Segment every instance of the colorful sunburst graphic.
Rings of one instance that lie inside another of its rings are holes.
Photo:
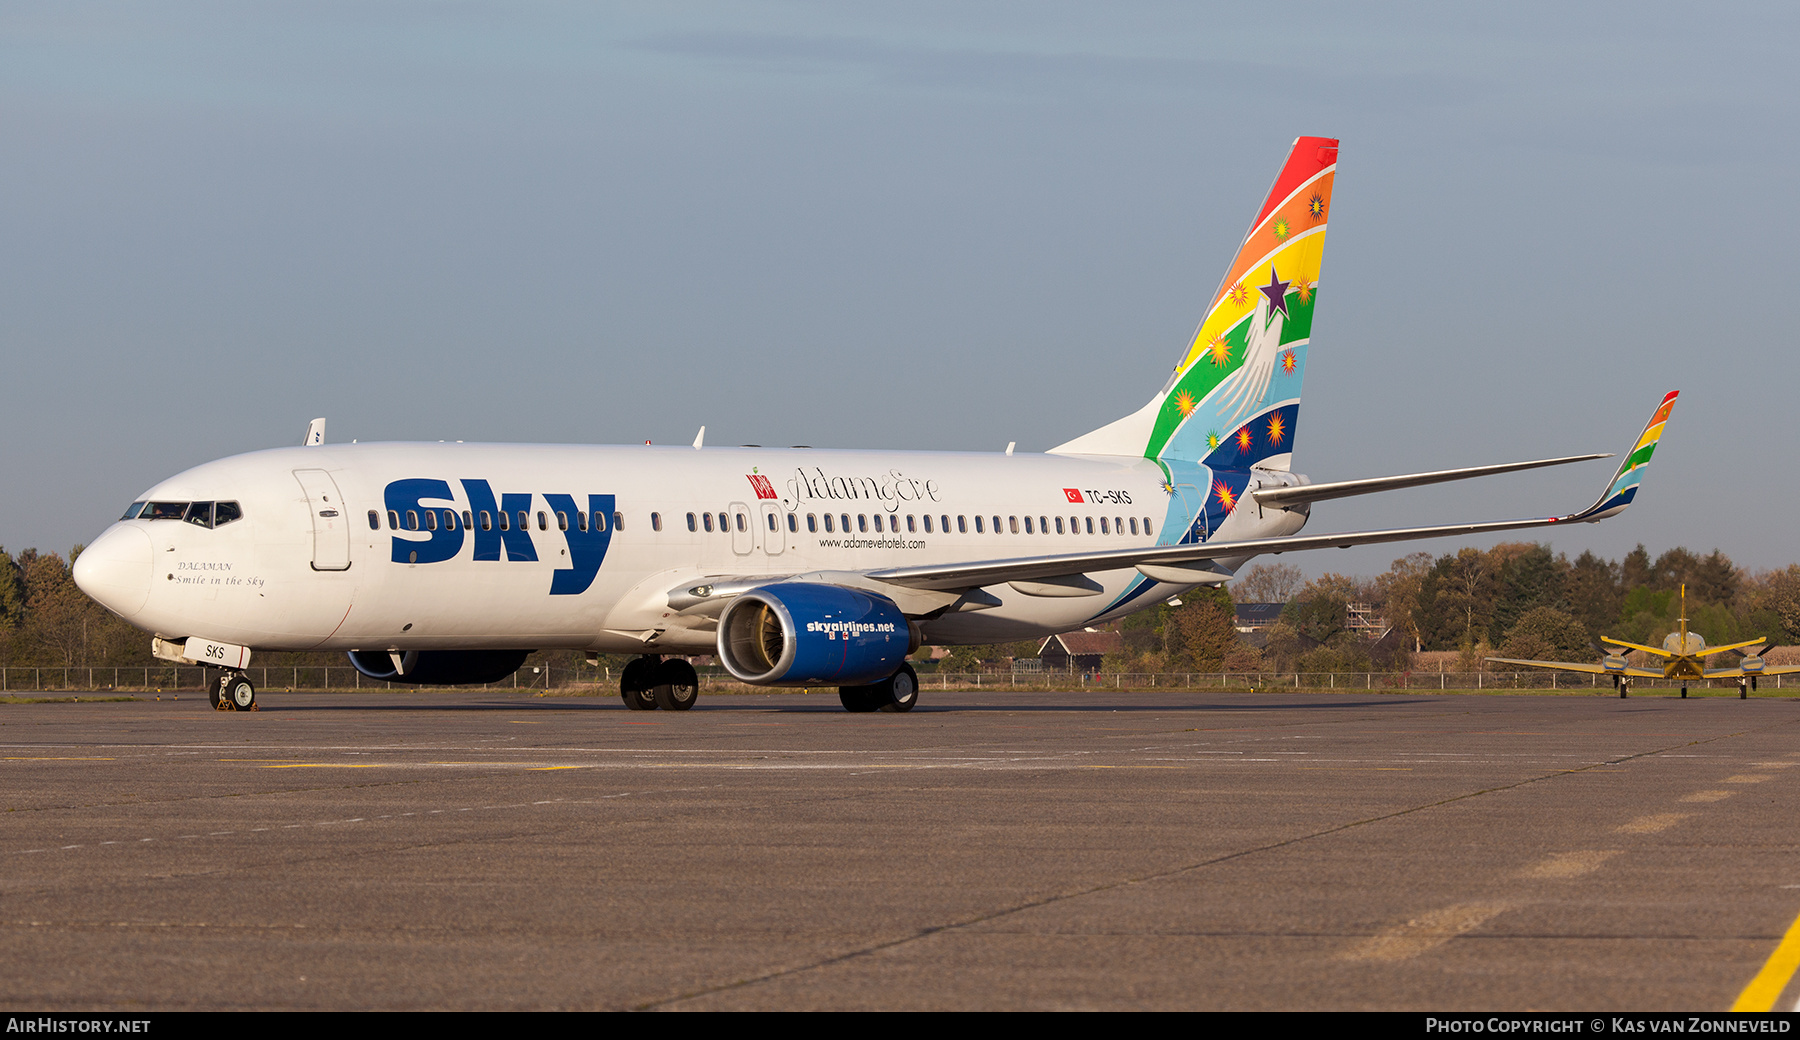
[[[1232,284],[1225,294],[1233,305],[1242,306],[1250,300],[1251,291],[1240,281]]]
[[[1253,448],[1253,437],[1248,426],[1240,429],[1236,435],[1237,446],[1240,453],[1247,453]]]
[[[1273,222],[1271,226],[1272,233],[1278,241],[1286,239],[1290,234],[1292,230],[1290,223],[1283,217],[1277,217]]]
[[[1271,415],[1267,426],[1268,442],[1273,446],[1280,445],[1285,434],[1286,430],[1280,413]]]
[[[1282,374],[1291,375],[1297,370],[1297,358],[1294,350],[1287,350],[1280,355],[1279,364]]]
[[[1222,442],[1222,436],[1218,431],[1214,430],[1208,432],[1206,436],[1206,442],[1209,452],[1218,448]]]
[[[1313,297],[1315,290],[1313,283],[1307,279],[1301,278],[1294,282],[1292,289],[1300,303],[1309,304]]]
[[[1189,391],[1184,389],[1177,395],[1176,404],[1183,417],[1191,415],[1197,406],[1197,401]]]
[[[1171,496],[1175,494],[1176,490],[1175,486],[1171,483],[1167,481],[1164,481],[1161,486],[1165,494]]]
[[[1223,335],[1215,335],[1207,344],[1206,351],[1213,364],[1217,367],[1224,367],[1230,363],[1231,346]]]
[[[1222,480],[1215,480],[1213,488],[1214,493],[1224,510],[1228,512],[1234,508],[1236,497],[1229,485]]]
[[[1326,201],[1320,193],[1316,192],[1309,197],[1307,204],[1307,213],[1312,221],[1317,222],[1324,219],[1326,210]]]

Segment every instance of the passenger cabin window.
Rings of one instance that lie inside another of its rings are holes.
[[[484,531],[491,531],[493,527],[493,517],[490,511],[484,510],[479,513],[480,521],[480,528]]]
[[[993,529],[995,534],[1001,534],[1001,518],[997,515],[993,517]]]
[[[462,515],[463,528],[468,529],[473,529],[474,525],[471,511],[463,510]]]
[[[776,516],[771,512],[766,515],[767,522],[767,526],[770,531],[778,531]]]
[[[974,518],[975,528],[975,532],[978,534],[985,533],[983,517],[978,515]]]
[[[695,513],[689,512],[686,517],[688,530],[691,532],[697,531],[697,518]]]
[[[1104,517],[1100,517],[1100,533],[1105,534],[1110,533],[1108,527],[1108,520]]]
[[[568,514],[563,511],[557,511],[556,514],[559,531],[565,531],[569,530],[569,523]]]
[[[840,514],[840,520],[841,530],[845,533],[849,533],[851,529],[850,519],[848,514]]]
[[[510,530],[510,514],[505,512],[498,512],[498,525],[500,530],[504,532]]]
[[[834,533],[834,519],[831,514],[824,514],[824,527],[826,533]]]
[[[419,521],[417,512],[413,509],[406,511],[406,529],[410,531],[415,531],[419,529]]]
[[[614,512],[613,517],[613,530],[618,531],[623,529],[623,512]]]
[[[736,516],[736,526],[738,531],[745,532],[748,528],[746,515],[739,512]]]
[[[548,524],[546,511],[538,510],[537,514],[538,530],[547,532]]]
[[[1085,518],[1086,533],[1091,535],[1095,533],[1094,528],[1094,519],[1092,516]]]
[[[818,529],[818,523],[816,515],[809,513],[807,519],[807,526],[809,533],[817,533]]]
[[[914,515],[910,514],[906,517],[907,531],[909,533],[916,533],[917,529],[915,525],[915,519]],[[928,516],[926,521],[929,521]]]
[[[589,514],[582,512],[576,512],[575,517],[578,531],[585,532],[589,530]]]
[[[721,533],[728,532],[730,528],[728,517],[726,513],[722,512],[718,514],[718,522]]]
[[[528,530],[529,526],[529,515],[527,510],[518,510],[516,518],[518,530]]]
[[[380,530],[380,520],[377,510],[368,510],[368,517],[369,526],[371,530]]]
[[[653,532],[662,532],[662,522],[659,512],[652,512],[650,519]]]
[[[1138,528],[1137,517],[1129,518],[1130,533],[1134,535],[1138,534]]]
[[[933,533],[933,521],[929,514],[923,515],[923,527],[925,533]]]
[[[714,530],[714,519],[711,512],[704,514],[704,528],[707,533],[712,533]]]
[[[868,520],[867,515],[859,514],[858,519],[858,528],[859,532],[866,533],[868,530]]]
[[[1008,518],[1009,520],[1009,529],[1011,534],[1019,534],[1019,520],[1017,516],[1012,516]]]
[[[789,533],[797,533],[798,529],[798,519],[797,514],[789,513],[786,521]]]
[[[447,530],[457,530],[457,513],[453,510],[444,510],[444,528]]]
[[[427,530],[435,531],[437,528],[437,515],[435,511],[429,510],[424,512],[425,522],[425,526]]]
[[[967,534],[967,526],[966,517],[963,515],[958,515],[957,522],[958,533]]]
[[[389,510],[387,516],[388,526],[390,530],[399,530],[400,526],[397,512],[393,510]]]

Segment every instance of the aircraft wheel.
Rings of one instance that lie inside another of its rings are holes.
[[[221,684],[227,701],[232,711],[257,711],[255,688],[248,678],[240,674],[231,676]]]
[[[879,691],[884,701],[878,709],[884,712],[901,713],[910,711],[918,701],[918,685],[916,673],[909,665],[903,664],[900,670],[883,683],[878,684],[873,688]]]
[[[656,673],[657,684],[652,693],[656,708],[672,711],[685,711],[690,709],[698,698],[698,677],[692,665],[684,659],[670,659],[662,662]]]
[[[846,710],[853,713],[864,713],[878,711],[883,706],[874,686],[840,686],[840,701]]]
[[[1685,684],[1681,689],[1681,693],[1680,695],[1681,699],[1688,699],[1688,688]]]
[[[627,664],[621,676],[621,697],[630,710],[653,710],[658,706],[653,692],[657,670],[660,664],[659,659],[651,657],[637,657]]]
[[[231,710],[227,698],[226,688],[229,680],[229,675],[225,674],[220,676],[209,685],[209,699],[214,710],[221,711]]]
[[[1747,699],[1749,684],[1748,680],[1740,680],[1738,684],[1740,691],[1740,699]]]

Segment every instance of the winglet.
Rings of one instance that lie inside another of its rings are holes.
[[[1594,522],[1620,513],[1632,502],[1643,475],[1664,431],[1665,425],[1680,391],[1671,391],[1662,400],[1648,423],[1619,467],[1607,489],[1591,508],[1563,519],[1568,521]]]
[[[326,423],[326,419],[323,417],[312,419],[302,443],[303,446],[323,446]]]

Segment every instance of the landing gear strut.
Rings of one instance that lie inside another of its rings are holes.
[[[216,711],[258,711],[255,687],[243,673],[224,669],[209,686],[209,698]]]
[[[636,658],[626,666],[621,679],[621,695],[627,707],[633,710],[654,710],[685,711],[691,709],[698,698],[698,674],[687,660],[676,658],[665,659],[647,655]]]
[[[1618,692],[1620,699],[1628,698],[1630,686],[1630,679],[1614,676],[1614,682],[1615,688]]]
[[[840,700],[847,711],[858,713],[878,711],[891,712],[908,712],[917,703],[918,687],[916,674],[910,665],[902,664],[901,669],[885,680],[869,685],[840,687]]]

